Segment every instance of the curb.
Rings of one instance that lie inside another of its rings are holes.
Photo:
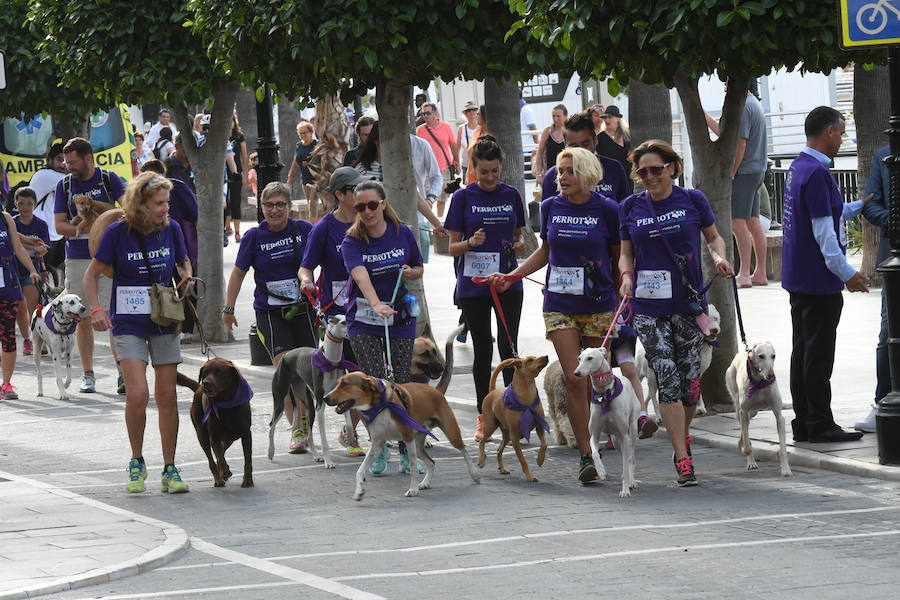
[[[0,600],[25,599],[47,594],[58,593],[86,586],[104,583],[147,572],[168,563],[188,549],[190,545],[187,533],[180,527],[97,501],[45,483],[0,471],[0,477],[25,484],[62,497],[114,514],[127,517],[131,520],[159,528],[165,534],[165,540],[158,546],[135,558],[46,583],[0,592]]]

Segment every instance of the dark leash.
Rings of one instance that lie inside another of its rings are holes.
[[[736,281],[736,275],[732,274],[730,277],[732,284],[733,292],[736,306],[736,310],[741,340],[748,354],[750,350],[746,337],[740,305],[738,289]]]
[[[200,341],[200,349],[201,355],[209,357],[210,352],[215,359],[219,357],[212,349],[205,335],[201,319],[196,308],[196,302],[190,302],[186,300],[190,297],[196,300],[200,300],[204,298],[206,294],[206,282],[199,277],[185,277],[178,285],[176,289],[180,298],[184,300],[194,317],[194,322]],[[193,286],[188,284],[193,282]],[[197,291],[202,288],[202,292]]]

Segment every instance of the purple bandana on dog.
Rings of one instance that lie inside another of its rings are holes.
[[[429,376],[423,373],[422,374],[416,375],[410,377],[410,382],[414,383],[429,384]]]
[[[617,377],[613,376],[614,382],[613,386],[605,391],[603,394],[599,394],[595,391],[592,390],[592,403],[596,404],[600,404],[601,410],[601,414],[607,414],[611,408],[612,401],[621,394],[623,387],[621,380]]]
[[[521,402],[513,390],[512,385],[504,390],[502,397],[503,404],[507,409],[515,411],[522,411],[519,420],[520,434],[526,441],[530,441],[530,436],[531,430],[535,423],[546,431],[550,431],[549,423],[536,411],[536,407],[540,405],[540,397],[537,391],[534,402],[530,405],[526,405]]]
[[[246,379],[241,376],[241,381],[237,390],[231,400],[225,402],[209,401],[208,405],[201,420],[201,425],[206,423],[211,413],[214,412],[218,421],[219,417],[219,408],[233,408],[250,402],[254,393]]]
[[[331,363],[325,356],[323,349],[319,348],[312,353],[311,358],[311,365],[315,368],[322,372],[330,372],[336,369],[343,369],[347,371],[359,371],[360,369],[358,365],[348,360],[342,359],[336,363]]]
[[[412,429],[426,434],[437,440],[438,438],[425,427],[413,419],[403,405],[399,403],[391,402],[387,401],[387,389],[383,380],[378,379],[381,390],[380,399],[378,403],[368,409],[360,411],[364,424],[368,427],[386,406],[396,419]]]
[[[68,328],[63,331],[57,330],[52,317],[53,313],[52,309],[47,311],[44,317],[45,324],[52,333],[65,336],[73,335],[79,322],[78,320],[72,319],[71,323]]]
[[[753,367],[750,359],[748,357],[747,364],[747,368],[748,378],[751,382],[751,384],[747,391],[747,398],[749,399],[755,393],[770,386],[775,383],[776,378],[774,372],[770,377],[757,381],[753,381],[752,376]]]

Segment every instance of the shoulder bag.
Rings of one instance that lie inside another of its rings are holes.
[[[445,194],[451,194],[461,187],[460,179],[456,175],[456,171],[455,166],[449,158],[440,142],[426,123],[425,129],[436,143],[448,166],[451,179],[445,186],[443,190]]]
[[[180,324],[185,318],[183,297],[179,296],[175,287],[170,287],[154,281],[151,286],[149,292],[151,304],[151,321],[162,327]],[[152,281],[154,277],[152,269],[145,246],[143,234],[135,232],[141,248],[142,256]]]

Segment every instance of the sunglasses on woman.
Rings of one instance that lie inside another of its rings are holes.
[[[359,213],[363,213],[367,208],[371,211],[376,211],[379,205],[383,203],[383,199],[379,201],[371,201],[364,203],[355,204],[354,209]]]
[[[661,166],[651,166],[639,168],[636,172],[640,178],[644,179],[650,175],[657,176],[661,175],[666,168],[670,166],[671,163],[667,163]]]

